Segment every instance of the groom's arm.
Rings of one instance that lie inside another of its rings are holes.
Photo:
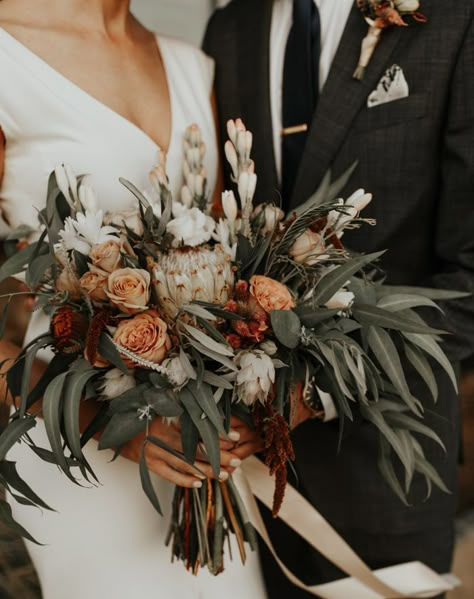
[[[443,150],[440,177],[441,189],[436,230],[434,234],[435,251],[438,261],[435,273],[427,280],[419,282],[424,286],[463,291],[474,293],[474,22],[471,16],[471,21],[465,33],[464,42],[460,50],[453,74],[446,120],[443,135]],[[452,361],[460,361],[474,354],[474,296],[465,299],[442,302],[442,307],[446,315],[436,314],[431,311],[426,316],[431,326],[447,330],[453,334],[445,337],[444,349]]]

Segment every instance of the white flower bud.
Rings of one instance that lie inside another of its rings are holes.
[[[188,208],[191,208],[193,203],[193,196],[188,186],[183,186],[181,190],[181,203]]]
[[[182,365],[181,361],[179,357],[175,357],[166,359],[161,365],[168,371],[170,375],[171,381],[176,387],[181,387],[185,385],[189,379],[187,374]]]
[[[239,167],[237,154],[234,146],[231,141],[227,141],[224,148],[225,152],[226,158],[231,167],[233,174],[234,178],[237,179],[239,172]]]
[[[122,394],[136,386],[135,378],[130,374],[125,374],[120,370],[115,368],[105,373],[103,379],[103,383],[100,388],[102,399],[108,400],[112,400],[118,397]]]
[[[79,200],[85,211],[88,211],[92,213],[96,213],[98,209],[97,197],[95,192],[93,188],[87,184],[82,183],[78,190],[78,194]]]
[[[225,216],[232,224],[236,221],[238,213],[238,207],[236,199],[233,191],[224,191],[222,194],[222,204]]]
[[[227,130],[228,136],[232,145],[236,145],[237,141],[237,130],[236,125],[234,120],[228,120],[227,123]]]
[[[270,340],[267,340],[262,342],[259,346],[260,349],[265,352],[265,354],[271,357],[272,357],[277,354],[278,348],[274,341]]]
[[[334,294],[334,296],[325,304],[328,309],[341,309],[339,310],[347,309],[351,306],[354,301],[355,297],[353,293],[349,291],[342,289]]]

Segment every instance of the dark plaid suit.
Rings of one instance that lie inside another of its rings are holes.
[[[316,111],[291,202],[294,207],[309,197],[330,167],[337,176],[358,159],[358,168],[347,186],[346,195],[360,186],[374,193],[374,200],[364,216],[377,218],[378,226],[346,234],[344,242],[357,251],[389,250],[383,262],[391,283],[419,285],[474,291],[474,0],[422,0],[421,7],[429,22],[385,30],[362,83],[352,78],[367,25],[354,6]],[[453,520],[456,504],[456,464],[458,452],[458,398],[444,375],[439,372],[440,400],[434,406],[424,385],[414,376],[408,382],[426,406],[428,423],[434,427],[448,447],[446,455],[431,443],[424,443],[425,451],[453,492],[452,496],[435,491],[427,502],[423,485],[415,485],[410,507],[404,507],[380,477],[375,463],[376,437],[370,425],[359,422],[348,428],[340,455],[336,451],[339,424],[305,423],[294,435],[300,489],[373,568],[420,558],[439,572],[449,571],[453,545]],[[227,119],[241,116],[255,135],[255,160],[259,178],[258,197],[265,202],[276,199],[278,184],[273,154],[269,89],[269,47],[272,0],[235,0],[212,17],[204,42],[205,50],[217,60],[216,85],[222,133]],[[444,303],[446,317],[429,314],[433,325],[453,331],[445,347],[454,364],[474,353],[474,302],[471,298]],[[272,535],[288,564],[309,583],[323,582],[339,576],[334,568],[296,539],[278,522],[269,522]],[[368,109],[367,98],[387,69],[394,64],[401,66],[410,87],[410,97]],[[289,587],[263,555],[270,597],[302,597],[307,595]]]

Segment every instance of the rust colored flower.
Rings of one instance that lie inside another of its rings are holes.
[[[250,280],[250,294],[256,301],[259,307],[269,314],[271,312],[275,310],[290,310],[296,306],[295,301],[287,287],[281,283],[268,277],[258,275],[254,275]]]
[[[51,322],[51,333],[54,339],[56,348],[59,352],[68,353],[78,353],[82,348],[87,329],[87,320],[85,316],[70,306],[63,306],[56,311],[53,316]]]
[[[271,475],[275,475],[275,487],[272,510],[273,517],[277,517],[283,501],[286,487],[288,474],[287,467],[288,461],[295,461],[295,456],[293,446],[291,441],[289,424],[282,415],[277,412],[272,404],[272,397],[264,406],[258,402],[254,405],[254,417],[256,428],[260,433],[264,439],[265,448],[264,453],[265,464],[269,467]]]
[[[106,367],[110,364],[98,354],[98,346],[100,337],[103,331],[111,319],[110,311],[107,309],[102,309],[95,314],[91,322],[87,332],[85,356],[90,363],[95,367],[100,368]]]

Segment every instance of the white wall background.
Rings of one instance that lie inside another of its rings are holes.
[[[207,21],[215,7],[226,4],[228,0],[132,0],[131,5],[132,9],[136,15],[146,26],[155,31],[183,39],[196,44],[200,44]]]

